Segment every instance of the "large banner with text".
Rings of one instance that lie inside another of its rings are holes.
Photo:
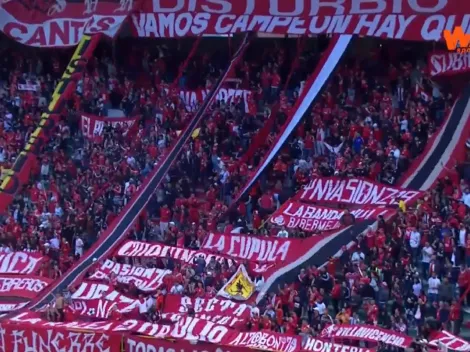
[[[329,203],[368,206],[397,206],[400,199],[406,203],[411,203],[424,196],[424,192],[389,186],[368,180],[356,178],[346,178],[331,177],[327,178],[314,178],[298,192],[294,198],[298,201],[320,203]]]
[[[402,0],[391,1],[383,0],[357,1],[298,1],[286,2],[282,0],[242,0],[238,1],[220,0],[158,0],[137,2],[132,0],[111,1],[99,0],[76,1],[72,0],[49,0],[40,2],[27,0],[14,1],[4,0],[0,11],[0,29],[8,36],[23,44],[41,47],[63,47],[76,45],[84,34],[102,33],[113,38],[119,31],[125,22],[131,32],[140,37],[176,37],[210,35],[230,35],[236,33],[251,31],[272,34],[307,35],[326,34],[350,34],[403,40],[434,41],[443,40],[443,31],[460,25],[467,34],[469,25],[470,3],[463,1],[440,0],[430,1]]]
[[[300,229],[309,232],[316,232],[337,230],[348,224],[343,223],[343,216],[346,210],[328,208],[320,206],[316,206],[292,200],[288,200],[270,217],[269,222],[278,226],[284,226],[290,229]],[[396,212],[392,209],[383,207],[375,207],[367,206],[349,211],[354,217],[356,222],[365,220],[376,219],[380,216],[386,217]]]

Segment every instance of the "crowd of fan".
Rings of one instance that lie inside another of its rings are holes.
[[[397,59],[383,48],[371,53],[376,59],[352,59],[341,64],[336,73],[278,157],[252,189],[234,207],[231,202],[275,141],[301,92],[301,85],[320,56],[306,43],[294,61],[294,44],[280,41],[249,49],[243,62],[236,70],[237,87],[254,90],[249,104],[256,104],[257,115],[248,114],[242,101],[216,102],[193,140],[185,147],[183,155],[154,196],[129,237],[198,249],[208,232],[242,227],[244,232],[263,235],[275,234],[277,230],[261,226],[265,218],[312,177],[338,175],[366,177],[394,185],[412,160],[422,152],[428,139],[442,122],[454,99],[426,78],[423,66],[411,59]],[[70,266],[115,218],[193,114],[174,92],[173,88],[211,87],[229,60],[222,54],[197,54],[180,78],[177,73],[183,58],[175,60],[172,49],[160,45],[155,52],[146,52],[142,59],[138,48],[133,48],[118,65],[105,51],[92,60],[50,142],[40,156],[29,183],[11,206],[2,228],[1,245],[12,250],[41,250],[53,257],[52,266],[41,271],[41,275],[55,278]],[[337,260],[332,259],[324,269],[306,268],[299,274],[299,282],[280,288],[278,294],[246,325],[250,330],[269,329],[283,332],[318,333],[332,305],[338,323],[358,322],[375,323],[404,332],[415,326],[423,333],[430,317],[437,317],[437,323],[458,332],[462,316],[457,298],[466,291],[470,277],[465,266],[469,259],[470,247],[462,233],[467,225],[466,207],[457,202],[467,184],[454,191],[445,183],[440,183],[416,209],[401,212],[391,224],[380,223],[377,230],[371,230]],[[33,58],[25,60],[19,53],[6,57],[1,67],[2,83],[0,113],[3,122],[0,160],[3,169],[9,168],[36,125],[66,62],[58,57],[48,61]],[[182,265],[170,259],[147,261],[134,259],[133,263],[166,267],[174,272],[165,277],[165,291],[197,297],[212,297],[237,268],[224,262],[198,260],[194,265]],[[106,126],[102,138],[86,139],[80,134],[79,111],[101,114],[117,106],[130,115],[142,115],[141,122],[136,130],[124,135],[119,127]],[[268,120],[272,110],[275,121],[265,144],[243,165],[237,161],[250,147],[250,141]],[[31,83],[40,82],[40,90],[20,92],[17,88],[19,82]],[[307,236],[300,231],[290,231],[289,237]],[[126,293],[136,297],[139,293],[131,286]],[[218,221],[226,213],[227,221],[222,224]]]

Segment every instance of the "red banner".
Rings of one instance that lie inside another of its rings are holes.
[[[328,178],[316,178],[310,181],[294,198],[301,201],[327,203],[343,203],[351,205],[397,206],[399,199],[403,199],[406,203],[411,203],[424,196],[424,192],[388,186],[363,179],[351,178],[346,179],[334,177]]]
[[[437,0],[430,2],[410,0],[388,1],[384,0],[323,2],[296,1],[288,4],[280,0],[243,0],[234,2],[226,0],[217,1],[203,0],[195,2],[188,0],[158,0],[138,2],[127,0],[117,2],[56,0],[39,2],[6,0],[0,10],[0,28],[5,34],[26,45],[45,47],[58,47],[77,45],[83,33],[91,34],[100,33],[113,37],[117,34],[127,15],[131,15],[130,28],[138,37],[175,37],[207,35],[227,35],[235,33],[251,31],[266,33],[302,35],[327,33],[332,34],[350,34],[379,37],[390,39],[429,41],[442,40],[442,31],[456,26],[463,26],[464,32],[468,32],[469,21],[465,14],[470,13],[470,3],[445,0]]]
[[[71,298],[74,300],[97,300],[102,299],[107,300],[113,302],[127,304],[135,304],[136,299],[130,298],[126,296],[115,290],[112,286],[105,284],[101,284],[90,282],[82,282],[74,292],[72,293]]]
[[[103,299],[82,300],[78,300],[74,299],[67,307],[74,317],[79,316],[98,319],[107,319],[109,318],[113,308],[116,307],[119,312],[123,313],[138,312],[137,302],[133,304],[121,303],[114,301]]]
[[[253,91],[241,89],[225,88],[221,88],[217,91],[216,96],[214,101],[223,101],[227,104],[235,103],[243,100],[245,107],[245,111],[248,112],[249,110],[249,105],[250,97]],[[210,91],[210,89],[199,89],[194,91],[180,90],[180,96],[189,111],[195,111],[199,105],[203,102]]]
[[[56,352],[63,351],[112,352],[120,352],[121,338],[114,338],[110,333],[103,333],[97,334],[93,332],[74,331],[70,331],[53,323],[48,325],[36,326],[12,324],[2,322],[0,330],[0,352],[27,351],[52,351]]]
[[[81,77],[80,73],[84,70],[87,63],[100,39],[99,36],[90,37],[88,36],[83,36],[81,41],[74,53],[61,79],[58,83],[52,96],[51,101],[46,112],[41,115],[41,120],[36,129],[32,134],[23,151],[21,152],[10,170],[5,170],[5,176],[0,185],[0,213],[5,212],[19,190],[29,181],[31,170],[37,161],[37,157],[42,151],[42,147],[49,141],[49,136],[55,133],[56,125],[59,115],[66,106],[67,101],[75,91],[75,82]],[[7,12],[4,9],[0,8],[0,27],[3,20],[7,20],[1,16]]]
[[[200,342],[196,343],[191,343],[187,341],[171,341],[135,336],[124,337],[124,348],[126,352],[203,352],[250,352],[246,348],[232,347],[234,346],[229,347],[225,346],[222,348],[218,345]]]
[[[6,302],[1,302],[0,300],[0,312],[9,312],[18,310],[22,308],[28,304],[29,302],[14,303]]]
[[[294,259],[297,246],[301,246],[302,240],[249,236],[245,235],[225,234],[215,234],[211,233],[206,238],[201,249],[226,255],[237,259],[263,263],[289,262],[290,258]]]
[[[246,304],[237,303],[230,300],[215,298],[205,299],[207,298],[191,298],[186,296],[182,296],[170,294],[166,296],[163,311],[166,314],[173,314],[181,316],[187,314],[189,308],[194,309],[195,317],[201,319],[210,321],[224,326],[235,327],[241,326],[250,318],[251,307]],[[171,316],[170,320],[175,320]]]
[[[256,331],[254,332],[241,332],[233,339],[227,342],[228,346],[246,347],[252,349],[264,350],[282,352],[293,352],[301,350],[301,337],[297,335],[291,336],[285,334],[277,333],[270,331]]]
[[[81,117],[80,124],[83,135],[88,138],[92,138],[98,136],[102,136],[105,127],[108,123],[113,127],[120,126],[123,135],[127,134],[131,131],[138,127],[138,122],[141,117],[125,118],[116,118],[102,117],[89,114],[82,114]]]
[[[194,264],[196,258],[204,258],[204,259],[208,265],[212,258],[221,263],[226,261],[229,266],[237,265],[237,262],[232,258],[226,255],[219,255],[205,251],[169,246],[161,244],[136,241],[127,241],[118,249],[114,255],[118,257],[133,257],[156,258],[165,258],[170,257],[175,260],[190,264]],[[272,265],[253,263],[249,263],[248,268],[252,271],[258,273],[264,273],[273,267]]]
[[[175,260],[191,264],[195,263],[195,258],[203,257],[208,265],[212,257],[221,264],[227,259],[230,266],[236,264],[234,261],[226,257],[205,252],[184,248],[169,246],[163,244],[135,241],[127,241],[116,251],[115,256],[120,257],[129,257],[152,258],[167,258],[169,257]]]
[[[269,221],[274,224],[280,226],[284,226],[291,229],[299,228],[305,231],[311,232],[336,230],[342,227],[341,219],[345,211],[343,210],[311,205],[300,202],[289,200],[280,207],[271,217]],[[372,219],[376,219],[380,215],[386,216],[396,211],[392,209],[373,207],[362,208],[351,210],[351,214],[355,217],[356,221],[360,221]]]
[[[28,252],[14,252],[6,254],[0,254],[0,274],[32,274],[36,273],[39,269],[42,262],[44,258],[40,253]]]
[[[91,275],[90,279],[103,280],[110,279],[113,275],[118,283],[127,284],[134,283],[137,288],[142,291],[147,292],[155,291],[163,285],[163,278],[172,271],[168,270],[164,270],[155,268],[147,268],[129,265],[130,264],[120,264],[108,259],[102,265],[96,272]]]
[[[321,339],[315,338],[310,337],[307,341],[303,347],[303,351],[322,352],[338,351],[345,352],[373,352],[376,350],[366,348],[350,346],[337,343],[333,342],[326,341]]]
[[[46,286],[50,284],[54,280],[41,277],[31,276],[12,276],[0,275],[0,296],[13,296],[32,299],[36,297]]]
[[[443,346],[450,350],[457,351],[470,351],[470,343],[467,341],[454,335],[447,331],[440,331],[431,335],[429,339],[429,345],[439,348],[439,350]]]
[[[441,53],[434,53],[429,56],[428,61],[428,66],[431,76],[447,75],[451,75],[466,72],[470,70],[470,53],[443,52]]]
[[[321,337],[326,338],[335,338],[333,339],[341,338],[353,340],[362,340],[379,343],[380,342],[402,348],[408,348],[413,342],[413,338],[401,333],[395,331],[383,329],[377,326],[365,325],[349,325],[351,326],[336,325],[332,324],[326,328],[321,333]]]

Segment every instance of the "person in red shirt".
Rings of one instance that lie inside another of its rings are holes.
[[[259,198],[258,203],[258,204],[260,208],[260,213],[262,217],[271,213],[273,209],[274,205],[273,199],[271,194],[267,193],[265,193]]]

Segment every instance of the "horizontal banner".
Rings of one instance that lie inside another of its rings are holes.
[[[325,231],[336,230],[344,226],[341,220],[345,212],[344,210],[332,209],[325,207],[311,205],[292,200],[288,200],[273,214],[269,220],[273,224],[280,226],[284,226],[290,229],[294,229],[298,228],[310,232]],[[365,208],[355,209],[350,212],[355,217],[356,221],[360,221],[372,219],[376,219],[380,215],[387,217],[387,215],[397,212],[393,209],[375,207],[363,207]]]
[[[203,251],[199,251],[186,248],[175,247],[157,243],[153,243],[137,241],[127,241],[116,251],[115,256],[120,257],[158,258],[172,258],[172,259],[186,263],[193,264],[197,258],[203,258],[208,265],[212,258],[221,263],[228,261],[229,266],[236,264],[232,259],[222,256],[209,253]]]
[[[116,118],[102,117],[89,114],[81,114],[80,124],[83,135],[88,138],[92,138],[98,136],[102,136],[104,131],[104,127],[109,123],[114,129],[116,126],[120,126],[123,135],[127,135],[131,131],[137,130],[140,116],[131,118]]]
[[[366,348],[350,346],[341,344],[316,338],[309,337],[303,348],[304,351],[321,352],[328,352],[332,351],[345,352],[375,352],[375,350]]]
[[[123,303],[105,299],[97,299],[85,300],[73,299],[69,305],[66,308],[72,315],[75,318],[81,317],[99,319],[109,319],[112,314],[113,310],[118,310],[121,314],[125,313],[126,314],[134,312],[137,313],[138,311],[138,301],[132,304]]]
[[[289,258],[294,255],[296,244],[300,244],[301,241],[287,239],[228,234],[216,234],[210,233],[206,238],[201,249],[235,258],[241,260],[245,260],[263,263],[289,262]]]
[[[332,324],[324,329],[321,333],[321,338],[338,339],[360,340],[379,343],[380,342],[401,348],[409,348],[413,342],[413,338],[401,333],[391,330],[383,329],[375,326],[365,325],[349,325],[351,326],[336,325]]]
[[[11,296],[31,299],[36,297],[42,290],[50,284],[54,280],[50,279],[36,276],[24,276],[20,275],[16,276],[12,276],[0,275],[0,296]]]
[[[220,88],[216,94],[215,101],[223,101],[227,104],[236,103],[243,101],[245,107],[245,111],[248,112],[250,107],[249,106],[250,98],[251,100],[252,91],[248,90],[227,88]],[[183,101],[189,111],[195,111],[200,104],[202,104],[206,97],[209,93],[211,89],[200,89],[192,91],[182,90],[180,92],[180,97]]]
[[[170,257],[175,260],[190,264],[194,264],[197,258],[203,258],[207,264],[213,259],[222,264],[226,262],[229,267],[239,264],[234,259],[226,255],[215,254],[208,251],[198,250],[169,246],[157,243],[153,243],[137,241],[127,241],[113,254],[117,257],[134,257],[157,258],[165,258]],[[267,264],[249,263],[247,266],[249,270],[255,273],[265,273],[271,269],[272,269],[273,265]]]
[[[25,83],[18,83],[17,86],[18,90],[21,91],[39,91],[40,87],[40,85],[38,81],[29,81]]]
[[[14,252],[6,254],[0,254],[0,274],[33,274],[39,271],[41,265],[44,259],[44,258],[40,253],[30,252]]]
[[[251,310],[251,306],[247,304],[239,303],[230,300],[215,298],[193,298],[178,295],[168,294],[166,296],[163,311],[164,314],[171,314],[186,315],[190,309],[195,312],[194,317],[201,319],[206,320],[222,325],[230,327],[239,327],[244,325],[250,317]]]
[[[432,334],[429,339],[429,345],[439,349],[440,351],[444,350],[459,351],[463,352],[464,351],[470,351],[470,343],[467,341],[459,337],[454,335],[447,331],[440,331]],[[446,349],[442,349],[443,346]]]
[[[328,178],[315,178],[308,183],[294,198],[298,200],[308,202],[343,203],[351,205],[396,206],[401,198],[405,203],[411,203],[424,196],[424,192],[404,189],[402,188],[393,187],[363,179],[351,178],[346,179],[334,177]]]
[[[323,330],[321,334],[323,338],[308,337],[302,347],[302,338],[298,335],[290,335],[267,331],[240,332],[236,330],[204,320],[193,317],[184,317],[170,325],[150,323],[133,319],[126,319],[118,321],[75,321],[67,323],[51,323],[40,318],[40,314],[28,311],[17,314],[1,324],[0,334],[1,342],[9,341],[9,346],[17,346],[16,342],[10,342],[9,329],[14,327],[17,331],[22,329],[37,332],[45,328],[49,329],[49,337],[59,332],[66,334],[72,329],[78,333],[85,331],[96,338],[103,338],[102,342],[112,340],[121,343],[123,337],[124,351],[171,351],[170,346],[176,349],[183,351],[215,351],[222,346],[224,351],[233,351],[246,352],[253,349],[276,352],[298,352],[302,351],[327,352],[332,350],[350,352],[372,352],[372,349],[342,345],[340,339],[363,340],[376,343],[380,342],[401,348],[408,348],[414,340],[410,337],[395,331],[367,325],[332,325]],[[21,340],[22,346],[46,346],[50,338],[43,341],[44,345],[40,343],[43,336],[23,340],[23,334],[17,334],[16,339]],[[119,352],[113,346],[108,352]],[[63,343],[63,338],[58,338],[57,345]],[[0,351],[7,351],[2,349],[0,344]]]
[[[224,346],[223,348],[219,345],[198,342],[197,344],[187,341],[181,340],[177,342],[152,338],[135,336],[128,336],[124,338],[124,351],[127,352],[252,352],[245,348],[230,347]],[[110,351],[113,352],[122,352],[120,351]]]
[[[0,325],[0,352],[29,351],[79,351],[102,352],[120,352],[121,340],[117,335],[114,339],[110,334],[104,332],[99,334],[93,332],[79,331],[75,330],[71,331],[60,325],[51,325],[39,324],[30,325],[10,324],[2,322]]]
[[[134,266],[127,264],[122,264],[116,263],[111,260],[107,259],[98,270],[93,273],[90,277],[90,279],[101,280],[116,280],[117,283],[125,284],[127,285],[133,283],[136,287],[138,289],[145,292],[153,292],[160,288],[163,284],[163,278],[172,272],[169,270],[164,270],[156,268],[147,268]]]
[[[45,1],[33,4],[29,1],[5,1],[0,10],[0,29],[8,36],[23,44],[42,47],[57,47],[72,46],[78,43],[84,33],[89,34],[102,33],[113,38],[117,34],[128,15],[132,16],[129,22],[132,32],[141,37],[176,37],[210,35],[226,35],[250,31],[281,35],[336,34],[350,34],[403,40],[432,41],[442,40],[443,29],[450,29],[456,26],[463,26],[464,32],[468,34],[470,3],[445,0],[438,0],[430,2],[411,0],[392,1],[382,0],[360,1],[341,1],[324,7],[316,1],[295,1],[289,7],[281,0],[243,0],[234,2],[226,0],[213,1],[209,0],[194,1],[186,0],[172,1],[156,0],[143,2],[137,11],[132,1],[106,2],[97,0],[80,2],[64,1]]]
[[[429,56],[428,61],[428,65],[429,71],[431,76],[447,75],[451,75],[456,74],[467,72],[470,70],[470,53],[443,52],[441,53],[434,53]]]
[[[14,303],[0,302],[0,312],[9,312],[18,310],[26,306],[29,302],[28,300],[28,302]]]
[[[135,304],[136,300],[118,292],[115,288],[107,284],[88,282],[86,281],[81,283],[71,295],[72,300],[101,300],[99,299],[107,300],[113,302],[127,304]]]

